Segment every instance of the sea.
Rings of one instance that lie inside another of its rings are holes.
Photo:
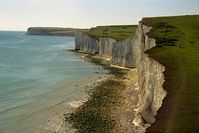
[[[75,108],[80,101],[85,98],[84,88],[102,76],[105,72],[102,67],[86,62],[81,58],[83,55],[79,53],[75,53],[64,49],[74,49],[75,45],[74,41],[74,37],[41,36],[34,36],[28,35],[24,32],[0,31],[0,133],[39,133],[56,132],[55,130],[59,129],[60,125],[64,120],[63,114],[70,112],[74,108]]]

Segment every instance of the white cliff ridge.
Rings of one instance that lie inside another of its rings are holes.
[[[109,38],[101,38],[97,40],[87,35],[83,32],[79,32],[75,33],[75,38],[76,50],[87,53],[96,53],[103,57],[111,59],[113,65],[116,65],[131,68],[137,68],[139,77],[139,99],[137,113],[136,117],[134,120],[134,124],[141,126],[143,126],[146,124],[151,124],[155,122],[155,116],[162,104],[162,102],[166,95],[166,91],[163,88],[165,67],[155,60],[147,55],[145,51],[152,48],[152,47],[156,46],[155,39],[150,38],[145,34],[151,30],[151,27],[145,26],[140,22],[136,32],[132,37],[122,41],[117,41],[113,39]]]

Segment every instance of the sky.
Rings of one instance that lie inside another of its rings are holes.
[[[63,27],[84,28],[88,28],[100,25],[122,25],[137,24],[143,17],[160,16],[186,15],[189,14],[199,14],[199,0],[0,0],[0,30],[19,30],[25,31],[29,27]]]

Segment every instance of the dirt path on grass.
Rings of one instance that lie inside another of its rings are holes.
[[[185,69],[183,69],[184,65],[183,67],[183,61],[182,63],[183,58],[181,58],[177,57],[179,58],[174,60],[176,60],[176,64],[178,64],[179,71],[177,76],[181,78],[178,78],[178,82],[176,82],[177,85],[175,89],[175,94],[176,94],[173,100],[173,102],[172,107],[173,107],[171,112],[172,112],[169,117],[169,121],[167,126],[168,126],[166,131],[164,132],[167,133],[171,133],[175,132],[172,130],[176,127],[174,127],[177,121],[176,120],[178,113],[180,112],[181,100],[183,100],[183,97],[181,97],[183,93],[183,92],[186,88],[187,78],[187,73]]]

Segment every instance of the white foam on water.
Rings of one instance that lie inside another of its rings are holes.
[[[74,108],[78,108],[79,107],[85,103],[85,100],[82,100],[78,101],[73,101],[67,104],[70,106]]]

